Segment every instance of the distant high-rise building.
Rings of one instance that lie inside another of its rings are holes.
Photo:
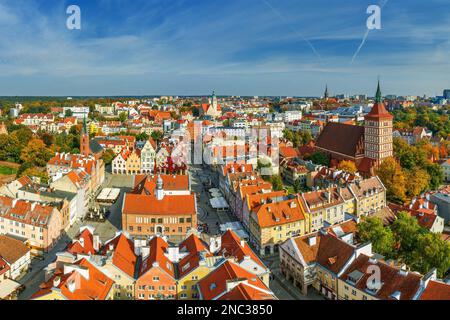
[[[443,91],[443,95],[445,99],[450,99],[450,89],[447,89]]]

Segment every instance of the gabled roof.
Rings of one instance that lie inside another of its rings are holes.
[[[364,127],[333,122],[329,122],[325,127],[317,139],[316,147],[334,152],[336,152],[353,157],[357,154],[358,144],[363,140],[364,134]]]
[[[160,237],[156,236],[151,240],[149,244],[150,250],[149,256],[142,261],[139,271],[139,277],[143,276],[146,273],[153,268],[159,268],[164,271],[175,280],[175,266],[165,254],[169,248],[169,244],[165,240]]]
[[[268,268],[264,264],[246,242],[241,242],[241,240],[232,230],[227,230],[221,237],[221,247],[219,251],[216,255],[218,254],[226,256],[230,256],[236,258],[239,263],[243,261],[247,257],[251,258],[253,261],[265,269]]]
[[[70,253],[74,255],[77,254],[89,255],[90,254],[96,254],[96,250],[94,248],[94,236],[91,232],[89,228],[85,228],[79,235],[72,243],[68,245],[67,250]]]
[[[255,208],[253,212],[256,214],[258,225],[262,228],[276,226],[301,220],[305,219],[303,206],[300,201],[296,198],[294,199],[286,200],[275,202],[263,204],[260,206]]]
[[[246,280],[246,286],[249,286],[258,292],[250,291],[247,294],[255,299],[259,298],[274,299],[273,293],[267,287],[258,277],[252,274],[236,264],[228,260],[217,268],[204,278],[198,282],[199,289],[204,300],[214,300],[223,297],[228,298],[224,295],[234,290],[227,290],[227,284],[231,281],[237,281],[241,283]],[[229,299],[235,297],[236,291],[228,296]],[[246,289],[245,287],[241,287],[241,289]]]
[[[443,282],[431,280],[430,281],[423,292],[419,298],[419,300],[450,300],[450,285]]]
[[[367,255],[361,254],[347,269],[340,278],[345,281],[350,281],[357,289],[370,293],[380,299],[394,300],[393,295],[400,293],[400,300],[412,300],[420,288],[420,281],[422,277],[420,274],[404,271],[400,271],[400,269],[379,261],[372,261]],[[366,272],[368,268],[375,265],[380,268],[381,284],[381,288],[375,292],[366,291],[369,277],[373,274]],[[352,280],[358,280],[356,282],[352,281],[350,274],[355,271],[359,271],[361,278]]]
[[[137,268],[138,258],[134,251],[134,244],[132,240],[127,238],[122,232],[121,234],[105,244],[104,251],[107,251],[113,249],[112,259],[112,263],[118,268],[131,277],[135,279],[135,275]]]
[[[154,190],[156,189],[157,181],[160,176],[163,181],[163,186],[164,190],[182,190],[189,191],[189,175],[155,175],[151,176],[147,175],[136,175],[134,181],[134,188],[132,193],[139,194],[154,194]]]
[[[3,258],[8,264],[12,264],[27,254],[30,250],[24,243],[20,241],[10,237],[4,235],[0,235],[0,260]]]
[[[72,265],[76,268],[65,274],[60,270],[56,271],[49,281],[41,285],[40,290],[33,295],[32,300],[46,295],[50,293],[54,290],[59,290],[64,297],[69,300],[105,300],[107,297],[111,289],[114,282],[85,259],[82,259]],[[69,290],[72,285],[74,290]],[[69,265],[69,270],[71,269]],[[80,271],[77,270],[78,267]]]
[[[192,234],[179,245],[180,252],[188,252],[188,255],[181,260],[178,264],[178,277],[182,278],[198,267],[202,258],[201,255],[207,256],[211,256],[207,245],[200,238],[193,234]]]

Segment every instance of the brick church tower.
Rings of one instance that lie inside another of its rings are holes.
[[[89,135],[87,131],[86,120],[86,118],[84,118],[83,122],[83,126],[80,139],[80,153],[85,156],[87,157],[88,156],[91,154],[89,138]]]
[[[380,84],[379,81],[377,90],[375,103],[371,111],[365,116],[364,143],[365,157],[373,161],[373,163],[376,167],[386,158],[393,156],[393,117],[386,109],[382,101],[382,96],[380,88]]]

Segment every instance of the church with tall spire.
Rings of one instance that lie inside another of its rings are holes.
[[[328,155],[330,159],[331,166],[336,166],[343,160],[352,160],[356,165],[359,172],[366,176],[373,176],[376,168],[387,158],[393,156],[393,117],[387,110],[383,102],[381,91],[380,83],[378,82],[374,105],[371,110],[365,117],[364,126],[332,122],[327,124],[317,139],[315,147],[316,151],[322,152]]]
[[[103,149],[98,143],[96,140],[90,140],[88,128],[87,130],[86,116],[85,118],[84,116],[82,129],[80,137],[80,154],[86,157],[90,156],[90,155],[94,156],[97,160],[101,158],[103,154]]]

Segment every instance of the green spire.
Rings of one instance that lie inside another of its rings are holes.
[[[382,95],[380,87],[380,82],[378,79],[378,83],[376,95],[376,103],[381,103],[382,101]]]
[[[87,134],[87,127],[86,120],[86,116],[84,116],[83,121],[83,133],[86,134]]]

